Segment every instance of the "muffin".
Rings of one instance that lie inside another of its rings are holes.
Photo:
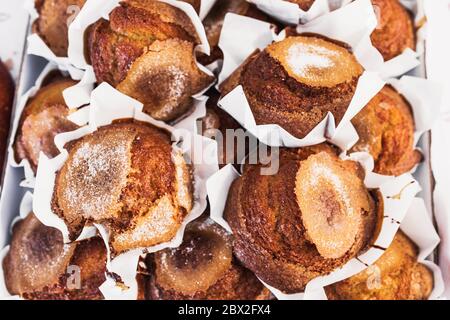
[[[6,67],[0,59],[0,169],[2,171],[4,163],[6,150],[8,143],[8,137],[10,125],[11,117],[12,106],[14,97],[14,83],[9,72]]]
[[[194,48],[200,41],[190,18],[181,10],[163,2],[151,0],[130,0],[121,2],[119,6],[113,9],[109,16],[109,20],[101,19],[89,28],[87,37],[89,57],[99,83],[105,81],[120,91],[138,100],[144,104],[143,111],[156,119],[169,122],[177,119],[191,110],[193,103],[192,96],[206,88],[214,81],[213,77],[200,70],[196,62]]]
[[[202,64],[207,65],[219,59],[223,59],[223,54],[218,46],[221,33],[225,17],[227,13],[232,13],[264,21],[271,21],[271,19],[254,5],[244,0],[217,0],[213,7],[203,22],[208,40],[208,41],[212,50],[210,57],[204,54],[199,54],[199,60]]]
[[[52,202],[53,212],[61,217],[68,227],[71,239],[76,239],[85,225],[94,223],[101,224],[107,228],[110,235],[110,244],[114,255],[133,249],[152,246],[169,241],[174,237],[187,214],[193,207],[193,193],[191,169],[184,158],[182,152],[172,147],[170,133],[147,123],[135,121],[130,119],[117,122],[100,128],[93,133],[71,143],[68,147],[69,153],[68,158],[56,176]]]
[[[433,275],[431,271],[422,264],[417,262],[418,250],[415,244],[403,233],[399,231],[392,243],[382,256],[375,264],[364,271],[350,278],[326,287],[326,292],[329,299],[338,300],[424,300],[429,298],[433,288]]]
[[[262,52],[253,54],[222,86],[221,90],[224,95],[238,85],[242,85],[245,94],[257,124],[278,124],[294,136],[298,138],[303,138],[324,119],[329,112],[333,114],[338,125],[345,113],[355,93],[358,80],[364,70],[354,56],[344,45],[333,42],[317,36],[302,36],[290,36],[283,40],[270,45]]]
[[[24,159],[28,160],[32,168],[36,173],[40,152],[43,152],[47,157],[52,158],[58,155],[59,151],[54,142],[54,137],[60,133],[73,131],[79,127],[67,118],[70,112],[65,102],[63,95],[64,90],[76,84],[77,83],[69,78],[62,77],[59,75],[51,75],[51,79],[48,83],[44,83],[40,90],[27,103],[20,118],[18,128],[15,139],[14,148],[16,161],[19,162]]]
[[[86,0],[35,0],[35,7],[39,15],[38,19],[33,23],[32,32],[38,34],[57,57],[66,57],[68,49],[68,27],[84,4],[85,4]]]
[[[243,156],[247,155],[249,147],[247,139],[245,141],[245,145],[240,146],[241,140],[234,139],[234,144],[230,146],[230,150],[227,150],[227,144],[228,138],[232,137],[230,134],[237,137],[239,132],[245,132],[241,125],[225,111],[218,107],[218,102],[220,94],[214,88],[207,93],[209,98],[206,104],[206,115],[201,119],[202,131],[203,135],[216,139],[218,143],[218,150],[219,166],[222,167],[228,164],[238,165],[241,161]],[[220,134],[222,138],[217,140],[216,134]]]
[[[416,165],[422,160],[422,156],[420,152],[414,148],[414,132],[415,128],[414,119],[410,105],[395,89],[390,86],[385,86],[368,104],[366,107],[351,120],[360,138],[356,145],[352,149],[353,152],[362,151],[370,153],[375,161],[375,166],[374,171],[380,174],[397,176],[410,171]]]
[[[405,49],[410,48],[415,50],[415,32],[412,19],[410,13],[402,5],[398,0],[371,0],[378,18],[378,25],[374,32],[372,33],[371,38],[373,44],[381,53],[385,61],[387,61],[401,54]]]
[[[234,237],[233,250],[235,255],[244,266],[252,271],[264,282],[286,293],[302,292],[309,281],[319,276],[327,275],[361,253],[370,245],[379,229],[382,211],[382,203],[378,192],[371,193],[364,185],[364,171],[357,162],[340,160],[335,150],[326,144],[299,149],[281,149],[279,156],[279,171],[273,175],[261,175],[262,165],[245,165],[243,175],[232,184],[224,212],[224,217],[231,227]]]
[[[106,249],[100,237],[64,245],[62,236],[59,230],[44,226],[31,212],[25,219],[14,225],[10,249],[3,261],[3,267],[6,287],[12,295],[18,295],[25,299],[38,300],[94,300],[104,299],[98,287],[105,281],[106,263]],[[79,269],[79,278],[70,271]]]
[[[222,228],[211,221],[202,219],[203,220],[191,223],[186,230],[183,243],[177,249],[166,249],[147,256],[147,263],[149,275],[147,285],[147,298],[153,300],[246,300],[265,299],[269,298],[269,292],[257,278],[251,272],[240,265],[233,256],[231,238]]]

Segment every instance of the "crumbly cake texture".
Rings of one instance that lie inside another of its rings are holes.
[[[415,125],[411,107],[408,103],[395,89],[390,86],[385,86],[368,104],[365,108],[351,120],[360,138],[356,145],[351,150],[355,152],[361,151],[370,153],[375,161],[375,172],[385,175],[392,175],[397,176],[410,171],[416,165],[422,160],[421,152],[414,148],[414,135]]]
[[[98,288],[105,281],[106,263],[106,249],[100,237],[64,245],[60,230],[44,226],[31,212],[25,219],[17,223],[14,227],[10,249],[3,262],[3,267],[6,287],[11,294],[18,295],[26,299],[37,300],[100,299],[104,298]],[[67,285],[71,280],[68,271],[68,266],[75,266],[79,268],[81,277],[80,288],[72,288]]]
[[[78,128],[76,124],[66,118],[69,114],[69,110],[65,103],[62,92],[67,88],[76,84],[74,80],[64,79],[62,80],[57,80],[41,88],[34,97],[29,100],[22,113],[14,145],[16,162],[20,162],[23,159],[28,159],[32,168],[36,173],[39,157],[41,151],[48,157],[52,158],[58,155],[59,151],[54,143],[54,137],[60,133],[72,131]]]
[[[98,82],[107,82],[126,94],[141,101],[144,105],[144,111],[158,120],[169,121],[175,120],[192,106],[191,96],[198,93],[214,81],[213,77],[208,75],[199,69],[195,60],[194,46],[200,43],[197,33],[189,17],[181,10],[159,1],[149,0],[141,1],[129,0],[123,2],[111,12],[109,21],[101,19],[88,29],[88,51]]]
[[[375,264],[364,271],[350,278],[326,287],[326,292],[329,299],[340,300],[424,300],[429,297],[433,288],[433,273],[425,266],[417,262],[418,250],[416,246],[403,232],[399,231],[390,246]]]
[[[3,168],[4,159],[6,154],[5,150],[6,150],[8,142],[8,136],[9,132],[12,107],[14,96],[14,82],[8,70],[0,59],[0,167]]]
[[[33,33],[37,33],[43,40],[56,56],[63,57],[67,57],[68,43],[68,23],[77,12],[82,8],[86,1],[87,0],[35,0],[35,6],[39,16],[32,26]]]
[[[415,31],[411,14],[403,6],[398,0],[371,0],[378,18],[379,25],[371,35],[372,43],[381,53],[386,61],[387,61],[401,54],[405,49],[410,48],[414,50],[416,45],[415,42]]]
[[[244,91],[257,124],[278,124],[297,138],[303,138],[324,119],[329,111],[333,114],[338,125],[345,113],[354,95],[358,80],[363,71],[362,66],[357,62],[355,57],[343,46],[315,36],[290,36],[283,40],[269,45],[263,52],[253,54],[230,78],[222,87],[225,94],[240,83],[243,87]]]
[[[115,254],[136,248],[147,247],[169,241],[174,237],[184,218],[193,206],[193,193],[191,167],[186,162],[182,153],[172,148],[171,137],[168,132],[146,123],[130,120],[126,120],[106,126],[93,133],[82,138],[71,145],[68,158],[56,177],[52,206],[54,212],[64,219],[69,229],[71,238],[75,239],[86,224],[97,223],[103,224],[109,229],[111,246]]]
[[[368,190],[363,186],[364,172],[356,162],[340,160],[333,149],[326,144],[312,147],[297,149],[281,149],[279,168],[277,175],[265,176],[260,174],[261,165],[249,165],[245,167],[243,175],[232,184],[223,216],[232,228],[234,237],[234,253],[244,266],[251,270],[266,283],[286,293],[302,292],[309,281],[318,276],[325,275],[340,267],[367,248],[374,237],[379,224],[382,205],[372,197]]]
[[[167,249],[148,256],[147,262],[150,273],[147,284],[147,299],[182,299],[207,300],[226,299],[235,300],[260,299],[267,298],[269,294],[262,284],[251,272],[240,265],[233,257],[231,238],[223,229],[209,220],[192,222],[187,228],[182,245],[175,249]]]

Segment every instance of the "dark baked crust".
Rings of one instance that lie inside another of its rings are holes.
[[[391,86],[385,86],[369,103],[362,111],[353,118],[352,122],[361,138],[351,151],[367,151],[374,157],[375,163],[375,172],[386,175],[393,175],[397,176],[409,171],[422,160],[422,154],[416,149],[414,149],[414,131],[415,125],[411,108],[407,101]]]
[[[166,121],[173,121],[188,110],[192,106],[191,96],[199,92],[213,82],[213,78],[201,71],[196,64],[194,56],[194,46],[200,42],[194,27],[189,18],[184,12],[163,2],[151,0],[140,1],[129,0],[121,2],[119,7],[112,10],[109,17],[109,21],[102,19],[89,28],[87,39],[89,56],[95,72],[98,82],[107,82],[121,91],[144,103],[144,111],[156,119]]]
[[[33,32],[38,34],[53,52],[56,56],[63,57],[67,56],[68,44],[68,24],[83,6],[86,0],[35,0],[35,6],[39,15],[38,19],[33,24]]]
[[[332,113],[336,120],[336,125],[340,122],[348,107],[355,92],[358,80],[363,70],[354,57],[346,48],[340,45],[315,36],[295,36],[273,44],[260,53],[253,54],[241,67],[238,72],[234,73],[221,88],[225,94],[237,85],[241,83],[257,124],[278,124],[296,137],[303,138],[318,124],[322,121],[328,112]],[[308,56],[315,53],[309,51],[314,49],[326,51],[324,56],[325,61],[319,61],[317,66],[307,64],[317,63],[313,60]],[[295,54],[293,63],[291,51],[292,47],[300,52]]]
[[[251,272],[240,265],[232,256],[231,239],[222,228],[208,220],[191,223],[185,233],[183,244],[176,249],[166,249],[162,251],[148,256],[147,261],[149,272],[147,287],[147,298],[153,300],[244,300],[265,299],[269,298],[269,292],[263,285]],[[187,286],[188,292],[178,288]]]
[[[224,214],[233,231],[234,239],[234,253],[244,266],[251,270],[266,283],[288,293],[301,292],[309,281],[317,276],[324,275],[343,265],[360,252],[365,249],[376,233],[379,217],[379,208],[369,193],[362,185],[363,174],[359,166],[351,162],[339,162],[329,146],[320,145],[315,147],[299,149],[281,149],[279,171],[274,175],[260,175],[260,165],[249,165],[245,167],[242,177],[235,181],[230,190]],[[339,193],[346,191],[320,187],[314,188],[315,198],[299,202],[299,195],[297,189],[303,182],[295,178],[305,161],[316,155],[320,156],[314,161],[322,161],[324,153],[330,155],[342,168],[339,175],[347,175],[353,182],[347,182],[346,187],[360,185],[352,193],[352,205],[359,208],[354,211],[356,215],[344,217],[340,224],[347,231],[337,234],[336,239],[329,239],[331,234],[335,233],[333,220],[348,214],[341,205],[333,206]],[[300,210],[300,205],[317,203],[317,199],[321,204],[312,213],[310,208],[305,211]],[[340,249],[341,243],[348,242],[347,234],[355,234],[355,238]],[[322,214],[328,217],[326,223],[320,218]],[[336,247],[328,243],[336,241]],[[330,249],[336,248],[336,252]]]
[[[1,60],[0,63],[0,171],[3,170],[4,161],[6,153],[6,149],[8,144],[8,137],[10,125],[11,117],[12,106],[14,97],[14,83],[9,72]]]
[[[402,5],[398,0],[371,0],[379,19],[379,24],[371,36],[372,43],[381,53],[386,61],[387,61],[399,55],[407,48],[415,49],[415,32],[412,18],[409,12]]]
[[[375,264],[364,271],[346,280],[336,283],[325,288],[328,298],[335,300],[426,300],[429,296],[433,288],[433,276],[430,270],[423,265],[417,262],[418,250],[416,246],[403,232],[399,231],[392,243],[382,256]]]
[[[22,113],[15,139],[14,148],[16,161],[19,162],[23,159],[28,159],[32,168],[36,173],[39,157],[41,151],[48,157],[52,158],[58,155],[59,151],[54,143],[54,137],[60,133],[72,131],[79,127],[75,124],[66,118],[69,114],[69,110],[65,103],[62,92],[66,89],[76,84],[76,82],[66,78],[57,77],[40,89],[33,98],[29,100]]]
[[[99,237],[70,244],[64,245],[61,233],[56,229],[45,227],[31,212],[25,220],[19,222],[15,225],[10,249],[3,262],[3,267],[5,275],[5,283],[10,293],[19,295],[25,299],[38,300],[53,300],[104,299],[98,288],[105,281],[106,263],[106,249],[103,242]],[[69,266],[77,266],[80,271],[80,288],[72,288],[68,285],[77,285],[67,272]]]
[[[68,159],[57,175],[52,203],[53,211],[59,215],[67,222],[72,239],[77,237],[84,225],[95,222],[103,224],[109,228],[111,235],[110,241],[114,252],[118,253],[140,247],[146,247],[169,241],[176,233],[183,219],[192,207],[192,188],[190,167],[185,161],[181,153],[172,150],[170,133],[149,124],[131,120],[127,120],[111,124],[71,144]]]

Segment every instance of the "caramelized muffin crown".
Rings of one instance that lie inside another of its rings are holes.
[[[147,247],[168,241],[173,238],[187,213],[192,209],[193,203],[191,170],[180,151],[172,148],[170,133],[149,124],[131,120],[126,120],[103,127],[73,143],[70,148],[69,157],[57,175],[52,203],[53,210],[65,220],[68,225],[72,238],[78,235],[86,223],[102,223],[110,229],[113,251],[120,252],[139,247]]]
[[[41,151],[48,157],[52,158],[58,155],[59,151],[54,143],[54,138],[57,134],[74,130],[79,127],[67,118],[70,112],[65,103],[63,95],[64,90],[76,84],[75,81],[63,78],[58,78],[40,89],[33,98],[29,100],[23,111],[19,122],[19,126],[14,146],[16,161],[27,159],[30,163],[33,170],[37,171],[39,156]]]
[[[417,262],[418,250],[415,244],[400,230],[395,236],[393,241],[382,256],[374,264],[364,271],[345,280],[326,287],[326,293],[330,299],[373,300],[418,300],[427,299],[430,295],[433,288],[433,276],[431,271],[423,265]]]
[[[234,238],[234,253],[242,263],[266,283],[288,293],[301,292],[309,281],[318,276],[325,275],[342,266],[366,248],[374,236],[379,218],[379,207],[363,184],[364,176],[359,165],[350,161],[343,161],[339,159],[332,148],[325,145],[291,150],[281,149],[278,173],[271,176],[261,175],[261,165],[247,165],[242,176],[234,182],[230,191],[224,215],[233,230]]]
[[[33,23],[33,32],[39,35],[56,56],[63,57],[67,56],[68,44],[68,25],[74,17],[83,6],[87,0],[35,0],[35,6],[39,15],[38,19]]]
[[[421,161],[422,157],[421,153],[414,148],[414,135],[415,125],[411,107],[408,103],[395,89],[390,86],[386,86],[351,120],[359,136],[359,140],[356,145],[352,148],[352,151],[361,151],[370,153],[373,157],[375,161],[375,172],[386,175],[393,175],[398,176],[411,170]]]
[[[231,237],[223,229],[209,220],[202,219],[188,225],[184,235],[184,240],[180,247],[173,249],[167,249],[148,256],[147,262],[150,273],[148,281],[148,298],[153,299],[233,299],[262,299],[268,297],[268,292],[254,275],[243,267],[233,259]]]
[[[138,100],[144,104],[144,112],[158,120],[167,121],[175,120],[188,111],[192,106],[192,96],[198,93],[212,83],[214,79],[198,67],[195,57],[195,46],[200,43],[195,27],[186,13],[180,9],[160,1],[148,0],[143,1],[129,0],[123,2],[111,11],[108,22],[105,18],[98,21],[88,29],[87,41],[88,53],[98,82],[107,82],[122,92]]]
[[[17,223],[14,227],[10,249],[3,262],[3,268],[5,276],[5,283],[10,293],[19,295],[27,299],[103,299],[99,286],[105,281],[106,261],[106,249],[100,237],[64,245],[62,236],[59,230],[44,226],[31,212],[25,219]],[[69,267],[77,267],[79,271],[79,286],[75,286],[69,274]]]
[[[310,36],[292,36],[268,46],[264,51],[252,55],[222,86],[225,95],[232,88],[240,84],[243,88],[257,124],[278,124],[297,138],[303,138],[326,117],[330,111],[334,116],[337,124],[341,121],[355,93],[358,80],[363,71],[356,59],[346,48],[333,42],[312,35]]]
[[[378,25],[371,36],[372,43],[381,53],[385,61],[387,61],[401,54],[407,48],[415,49],[415,32],[412,18],[410,14],[398,0],[371,0],[378,18]]]

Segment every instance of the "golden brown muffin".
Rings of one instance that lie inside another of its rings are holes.
[[[398,0],[371,0],[378,18],[378,25],[374,32],[372,33],[371,38],[373,44],[383,55],[385,62],[399,55],[407,48],[415,49],[415,32],[412,19],[409,12],[401,4]]]
[[[271,175],[261,175],[261,165],[246,165],[242,176],[234,182],[230,190],[224,214],[226,220],[232,228],[234,237],[234,253],[244,266],[251,270],[264,282],[286,293],[294,293],[303,291],[307,283],[315,277],[325,275],[342,266],[364,250],[376,235],[382,210],[382,203],[374,198],[364,185],[364,171],[357,162],[339,160],[334,149],[327,145],[319,145],[313,147],[298,149],[281,149],[278,173]]]
[[[33,32],[39,35],[56,56],[63,57],[67,56],[68,44],[68,27],[84,4],[87,0],[35,0],[35,6],[39,16],[33,25]]]
[[[297,138],[303,138],[324,119],[329,111],[333,114],[338,125],[345,113],[354,95],[358,80],[363,71],[362,66],[357,62],[355,57],[342,45],[314,36],[290,36],[281,41],[273,43],[260,53],[253,54],[221,87],[222,93],[225,94],[237,85],[242,85],[257,124],[278,124]]]
[[[81,300],[104,299],[98,288],[105,281],[106,263],[106,250],[103,240],[95,238],[69,244],[63,244],[63,238],[59,230],[45,226],[31,212],[25,219],[17,223],[14,227],[10,249],[3,262],[3,266],[6,287],[12,295],[18,295],[26,299],[39,300]],[[77,269],[81,272],[77,276],[71,272]]]
[[[202,54],[199,56],[199,60],[202,64],[207,65],[219,59],[223,59],[223,54],[218,46],[221,32],[226,14],[231,13],[249,17],[263,21],[267,21],[272,22],[271,18],[261,11],[257,9],[256,5],[251,4],[245,0],[218,0],[216,2],[207,16],[203,21],[207,37],[212,51],[210,56]]]
[[[14,97],[14,83],[9,72],[6,67],[0,59],[0,173],[3,169],[6,150],[8,143],[8,137],[10,125],[11,117],[12,106]]]
[[[375,167],[374,171],[380,174],[397,176],[409,171],[422,160],[422,154],[414,148],[414,130],[415,126],[412,111],[410,106],[406,100],[390,86],[385,86],[368,104],[363,110],[351,120],[361,138],[351,151],[362,151],[369,152],[375,160]]]
[[[100,223],[107,227],[110,233],[110,243],[115,254],[132,249],[151,246],[169,241],[174,237],[184,218],[193,206],[193,198],[191,168],[186,162],[181,151],[172,148],[171,137],[168,132],[146,123],[130,120],[125,120],[103,127],[73,143],[69,148],[69,157],[56,177],[52,203],[53,211],[65,220],[73,240],[80,232],[85,224]]]
[[[244,130],[239,123],[226,112],[217,106],[220,95],[215,89],[211,89],[207,94],[209,98],[206,104],[206,115],[202,119],[202,134],[209,137],[217,140],[219,144],[218,149],[219,166],[222,167],[228,164],[238,165],[242,159],[238,157],[244,156],[248,153],[249,145],[247,139],[244,146],[240,146],[238,144],[243,142],[235,139],[232,150],[230,145],[230,153],[227,152],[227,142],[232,133],[237,135],[238,131],[236,130],[243,130],[239,132],[244,133]],[[216,134],[221,133],[222,140],[216,138]],[[239,148],[243,148],[245,146],[245,150],[239,150]],[[244,152],[244,154],[239,154],[239,152]]]
[[[194,47],[200,42],[190,19],[184,12],[163,2],[152,0],[129,0],[123,2],[110,13],[109,20],[101,19],[88,29],[88,51],[98,82],[107,82],[124,93],[138,100],[144,104],[144,111],[156,119],[166,121],[172,121],[178,118],[192,107],[192,96],[204,89],[213,82],[213,78],[199,69],[195,60]]]
[[[424,300],[428,298],[432,291],[433,287],[433,275],[431,271],[423,265],[417,262],[418,250],[416,246],[403,232],[399,231],[390,246],[376,263],[364,271],[348,279],[326,287],[326,292],[329,299],[338,300]]]
[[[32,168],[36,173],[39,157],[41,151],[48,157],[52,158],[58,155],[59,151],[54,143],[54,137],[60,133],[72,131],[78,128],[76,124],[67,119],[70,112],[65,102],[63,95],[64,90],[76,84],[76,82],[67,78],[57,77],[48,84],[45,84],[28,102],[23,111],[20,119],[14,146],[16,162],[20,162],[23,159],[28,159]]]
[[[231,238],[222,228],[210,220],[202,220],[190,224],[185,232],[183,244],[175,249],[167,249],[147,256],[149,275],[147,286],[147,298],[153,300],[241,300],[268,299],[270,295],[268,291],[258,279],[251,272],[240,265],[233,256]]]

